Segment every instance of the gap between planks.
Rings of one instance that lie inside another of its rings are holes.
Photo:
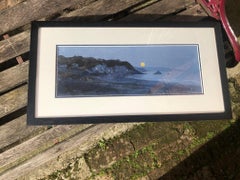
[[[1,118],[22,108],[26,106],[27,104],[27,92],[28,88],[27,85],[23,85],[25,86],[22,86],[9,92],[9,93],[4,94],[1,96],[0,97],[0,103],[1,101],[0,108],[0,118]]]
[[[29,67],[24,67],[27,68]],[[18,67],[19,67],[19,66],[18,65]],[[17,68],[16,67],[16,69],[17,69]],[[26,89],[26,91],[27,91],[27,90]],[[91,136],[90,135],[90,137],[91,137]],[[55,147],[54,146],[54,148],[55,148]],[[39,156],[40,156],[40,155],[39,154]]]
[[[26,106],[27,88],[25,84],[24,86],[16,89],[2,96],[0,96],[0,101],[5,102],[0,105],[0,118],[13,112],[16,110]],[[4,75],[5,76],[0,76],[4,81],[2,82],[6,83],[10,80],[7,78],[12,76],[10,75],[15,73],[13,72],[24,72],[19,76],[15,76],[14,81],[10,82],[9,81],[9,86],[0,86],[0,89],[2,92],[12,88],[18,84],[24,83],[27,79],[28,65],[28,61],[27,61],[22,64],[24,65],[18,65],[15,67],[11,68],[5,72],[3,70],[0,75]],[[197,5],[185,11],[184,14],[185,15],[191,14],[195,12],[198,15],[199,6]]]
[[[64,168],[72,161],[74,161],[74,158],[81,157],[97,144],[99,140],[104,139],[106,140],[117,136],[131,129],[136,125],[141,123],[119,123],[117,124],[111,123],[109,124],[99,124],[85,130],[69,139],[58,144],[47,150],[42,153],[38,154],[30,159],[19,165],[0,175],[0,179],[8,179],[23,178],[21,179],[27,178],[34,179],[38,178],[42,178],[48,175],[57,170]],[[16,148],[14,152],[19,152]],[[2,163],[1,166],[5,166]]]
[[[30,31],[28,30],[23,32],[22,32],[14,36],[12,36],[8,38],[1,41],[0,42],[0,52],[1,54],[0,59],[0,63],[2,63],[8,60],[25,53],[28,51],[29,51],[30,43]]]
[[[158,2],[152,5],[142,9],[125,17],[119,20],[122,21],[129,21],[127,22],[134,21],[139,20],[139,21],[143,20],[151,22],[156,20],[164,16],[165,15],[170,14],[176,12],[180,9],[186,9],[196,4],[194,0],[175,1],[169,0],[161,0],[163,1],[158,1]]]
[[[61,11],[67,8],[73,7],[75,6],[82,7],[87,5],[95,1],[96,0],[81,0],[83,1],[76,0],[60,1],[44,0],[38,1],[40,0],[28,0],[26,1],[18,4],[14,6],[13,7],[0,12],[0,20],[1,18],[0,25],[1,29],[0,30],[0,34],[3,34],[9,31],[13,30],[17,28],[25,25],[34,20],[40,19],[51,15]]]
[[[0,0],[0,11],[4,10],[8,8],[10,8],[22,2],[27,1],[25,0]]]
[[[92,124],[85,124],[83,125],[60,125],[46,131],[12,148],[0,154],[0,174],[7,170],[8,169],[18,165],[25,161],[42,152],[50,148],[59,143],[68,139],[86,129],[92,126]]]
[[[1,126],[0,127],[0,153],[1,153],[23,142],[43,132],[47,130],[49,128],[46,126],[27,126],[26,121],[26,114],[15,119]]]
[[[27,82],[28,78],[29,62],[30,61],[26,61],[22,63],[12,67],[4,71],[0,72],[0,83],[1,81],[0,88],[0,94],[1,94],[18,86]]]
[[[172,13],[179,9],[186,8],[194,3],[193,0],[186,0],[183,6],[183,3],[172,3],[172,1],[166,0],[162,0],[144,9],[129,15],[122,19],[124,20],[128,20],[129,22],[129,19],[136,20],[137,18],[137,17],[133,15],[140,14],[138,15],[145,14],[145,16],[139,16],[138,18],[143,18],[149,20],[147,21],[152,21],[156,19],[156,18],[160,18],[163,14],[166,14],[164,12]],[[0,42],[0,51],[2,55],[0,58],[0,63],[2,63],[6,61],[11,58],[13,58],[29,51],[30,41],[30,31],[26,31],[11,37],[7,40],[4,40]],[[109,14],[113,14],[119,11],[120,11],[130,5],[133,5],[135,1],[131,2],[131,4],[128,4],[124,6],[122,1],[118,1],[118,4],[116,4],[112,7],[118,7],[116,10],[115,8],[106,11],[104,7],[106,1],[98,1],[94,3],[93,3],[88,6],[82,8],[61,16],[58,19],[64,20],[64,18],[75,17],[80,17],[89,16],[93,14],[91,9],[95,9],[95,13],[102,15],[104,12],[109,15]],[[102,16],[100,17],[95,17],[91,20],[95,21],[98,21],[102,19],[107,16]],[[12,45],[16,50],[16,52],[14,52],[12,48],[9,44],[10,41]],[[149,13],[149,17],[146,16],[147,11]],[[23,44],[25,45],[23,46],[19,46]],[[156,16],[155,18],[153,17]]]
[[[61,15],[60,17],[56,18],[56,20],[68,20],[74,17],[75,17],[75,21],[76,20],[80,18],[84,21],[100,21],[110,15],[118,12],[121,11],[130,6],[132,6],[139,2],[139,0],[128,0],[127,2],[124,0],[119,0],[116,2],[111,1],[113,0],[99,0],[95,2],[66,14]],[[1,54],[0,59],[0,63],[2,63],[10,59],[20,55],[29,51],[30,47],[30,31],[28,30],[21,33],[20,33],[0,42],[0,52]],[[13,50],[13,46],[14,48],[16,50]],[[95,15],[97,14],[98,16]]]
[[[145,4],[146,8],[136,12],[136,9],[140,9],[140,7],[144,5],[143,3],[138,6],[135,5],[146,1],[134,0],[128,0],[126,3],[126,0],[118,0],[117,2],[110,0],[99,0],[89,4],[66,14],[63,14],[55,20],[77,20],[81,22],[83,21],[92,22],[100,21],[105,19],[106,21],[108,16],[113,15],[119,12],[124,11],[128,8],[133,7],[128,10],[128,13],[133,14],[140,14],[144,12],[144,14],[148,13],[150,17],[146,17],[140,16],[144,19],[150,21],[154,20],[153,16],[154,14],[158,17],[165,12],[173,12],[177,9],[185,7],[186,8],[194,3],[195,5],[194,0],[184,0],[184,2],[179,3],[178,1],[160,0],[153,3],[152,5]],[[10,59],[20,55],[29,51],[30,41],[30,34],[29,30],[28,30],[11,37],[6,40],[0,41],[0,52],[2,55],[0,58],[0,64]],[[128,19],[130,17],[127,15]],[[135,19],[132,17],[133,21]],[[13,49],[14,46],[15,52]]]

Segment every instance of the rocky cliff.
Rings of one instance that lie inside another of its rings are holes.
[[[130,63],[126,61],[114,60],[110,60],[98,59],[91,57],[86,57],[78,56],[70,57],[58,56],[58,62],[59,72],[63,71],[64,69],[65,73],[67,70],[71,74],[79,75],[83,77],[84,76],[104,76],[119,77],[123,77],[127,75],[136,74],[140,74],[141,72],[135,69]]]

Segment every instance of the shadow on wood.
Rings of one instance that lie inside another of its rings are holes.
[[[175,12],[174,10],[174,12],[167,14],[136,14],[124,15],[124,13],[119,13],[112,15],[91,16],[81,16],[63,17],[59,17],[56,19],[50,19],[48,20],[65,21],[76,21],[80,23],[102,22],[109,21],[127,22],[131,23],[132,21],[133,23],[140,22],[138,23],[145,22],[154,22],[152,23],[159,22],[196,22],[204,19],[209,17],[199,15],[195,16],[188,15],[184,15],[178,14],[182,11]]]

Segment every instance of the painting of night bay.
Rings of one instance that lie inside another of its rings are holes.
[[[130,45],[118,46],[114,45],[104,46],[66,46],[62,45],[57,47],[57,59],[56,82],[56,97],[74,97],[91,96],[95,97],[104,96],[136,96],[159,95],[187,95],[202,94],[203,92],[200,61],[199,58],[198,45]]]

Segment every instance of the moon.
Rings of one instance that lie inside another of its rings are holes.
[[[145,67],[145,63],[143,62],[141,62],[140,65],[141,67]]]

